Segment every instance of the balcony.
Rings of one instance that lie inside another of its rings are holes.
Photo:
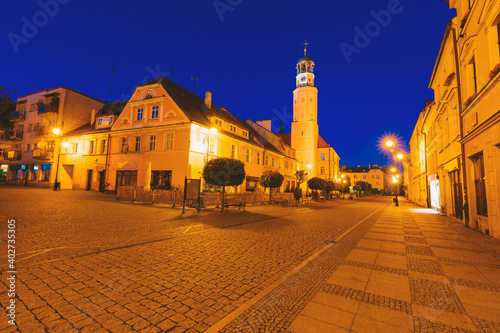
[[[38,104],[38,115],[41,115],[58,113],[58,105],[46,104]]]
[[[50,134],[49,128],[46,126],[39,126],[38,128],[34,129],[35,134],[37,137],[40,136],[46,136]]]
[[[3,135],[0,135],[0,139],[4,140],[15,141],[22,141],[23,137],[23,133],[15,130],[6,130]]]
[[[25,119],[25,111],[16,111],[12,113],[10,119],[11,122],[17,122],[24,121]]]
[[[53,158],[53,151],[48,151],[47,149],[43,149],[37,148],[33,150],[33,158],[41,160],[48,160]]]
[[[4,159],[11,161],[20,161],[21,159],[21,150],[19,149],[11,149],[7,151],[6,151],[3,157],[7,157]]]

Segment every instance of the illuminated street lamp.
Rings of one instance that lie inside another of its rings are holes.
[[[60,155],[60,146],[58,149],[57,161],[56,164],[56,168],[55,181],[53,186],[53,190],[56,191],[56,190],[60,190],[60,182],[58,182],[58,174]],[[62,136],[62,129],[58,128],[53,128],[52,132],[61,138]],[[65,143],[67,147],[67,142],[66,142],[62,144],[64,145]]]
[[[404,158],[404,154],[396,151],[396,140],[391,138],[384,140],[384,146],[390,149],[390,152],[393,153],[395,167],[391,168],[391,172],[396,172],[397,168],[397,160],[401,160]],[[395,206],[399,206],[398,195],[398,191],[399,175],[395,175],[394,177],[393,175],[393,184],[394,182],[396,188],[394,202],[395,202]]]

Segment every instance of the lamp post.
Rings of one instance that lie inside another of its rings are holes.
[[[392,172],[396,172],[397,168],[397,161],[398,159],[402,159],[404,158],[404,154],[396,151],[396,140],[394,139],[387,139],[384,143],[385,146],[390,149],[390,152],[393,153],[394,161],[394,165],[395,167],[390,169]],[[394,176],[393,177],[393,183],[395,184],[396,188],[394,202],[395,202],[395,206],[399,206],[398,195],[399,179],[398,175]]]
[[[61,142],[59,142],[58,152],[56,164],[56,168],[55,181],[53,186],[53,190],[56,191],[56,190],[60,190],[60,184],[58,181],[58,171],[59,167],[60,151],[61,148],[60,147]],[[58,128],[53,128],[52,132],[61,138],[62,136],[62,130]]]

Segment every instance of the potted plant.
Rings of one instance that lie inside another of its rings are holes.
[[[461,22],[460,28],[463,28],[465,25],[469,16],[470,12],[470,11],[466,13],[462,19]]]
[[[444,86],[450,86],[452,82],[455,77],[455,72],[454,72],[450,74],[445,81]]]
[[[464,104],[464,108],[467,108],[472,102],[476,97],[477,95],[476,93],[474,94],[467,99]]]
[[[500,63],[496,65],[490,72],[489,76],[490,80],[494,78],[500,71]]]

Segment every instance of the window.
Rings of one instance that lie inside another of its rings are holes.
[[[95,154],[95,146],[96,142],[94,141],[90,141],[89,152],[90,155]]]
[[[106,141],[105,139],[101,141],[101,153],[104,154],[106,153],[107,149],[107,139]]]
[[[500,52],[500,21],[497,25],[497,34],[498,40],[499,50]]]
[[[222,127],[222,121],[218,119],[215,119],[216,126],[217,125],[219,126]]]
[[[247,138],[248,138],[248,132],[247,131],[243,131],[243,136]]]
[[[260,164],[261,153],[259,152],[257,152],[256,158],[256,162],[259,166]]]
[[[34,126],[34,130],[38,129],[40,125],[40,123],[35,123]]]
[[[74,142],[73,144],[72,142],[71,150],[71,154],[75,154],[77,153],[78,143]]]
[[[237,130],[236,126],[231,125],[230,128],[231,131],[235,133],[237,132]]]
[[[289,167],[289,162],[287,161],[285,161],[285,169],[288,169]]]
[[[381,177],[378,175],[377,174],[376,179],[379,179]]]
[[[141,149],[141,138],[142,137],[138,136],[136,137],[135,138],[135,151],[140,151]]]
[[[137,111],[137,121],[142,121],[143,117],[143,108],[139,108]]]
[[[476,197],[477,215],[488,216],[487,209],[487,205],[485,183],[484,160],[483,152],[471,158],[473,162],[474,166],[474,173],[475,183]]]
[[[32,132],[33,130],[33,124],[29,124],[28,127],[28,132]]]
[[[36,104],[32,104],[31,107],[30,113],[31,112],[37,111],[36,110]]]
[[[321,167],[320,170],[320,174],[325,174],[325,167]]]
[[[158,119],[159,107],[160,106],[153,106],[152,109],[152,113],[151,118],[154,119]]]
[[[274,167],[275,163],[274,165],[274,157],[272,157],[271,160],[271,167]]]
[[[121,151],[125,151],[127,148],[128,150],[127,137],[123,137],[122,140],[121,147]]]
[[[246,162],[249,163],[250,163],[251,156],[251,152],[250,149],[246,149]]]
[[[174,144],[174,133],[166,133],[165,136],[165,150],[173,150]]]
[[[321,161],[325,161],[325,154],[323,153],[321,153]]]
[[[363,179],[366,179],[366,175],[363,175]]]
[[[29,152],[31,147],[31,145],[30,144],[26,144],[25,149],[26,152]]]
[[[476,67],[475,56],[472,60],[473,79],[474,87],[474,93],[477,93],[477,76]]]
[[[217,140],[216,139],[212,139],[211,141],[210,139],[209,148],[209,154],[215,154],[216,150],[216,144]]]
[[[265,165],[268,166],[269,165],[268,161],[269,162],[268,156],[266,154],[265,159]]]
[[[137,184],[137,171],[135,170],[133,171],[117,171],[116,184],[116,188],[120,187],[121,186],[136,186]]]
[[[55,141],[49,141],[47,147],[47,151],[49,152],[53,152],[55,147]]]
[[[237,158],[237,147],[234,145],[232,145],[231,148],[231,158]]]
[[[375,177],[375,175],[371,175],[371,178],[374,179]]]
[[[353,178],[356,179],[357,179],[357,175],[354,175]]]
[[[149,138],[149,151],[155,151],[156,145],[156,135],[151,135]]]
[[[171,189],[172,171],[170,170],[163,171],[159,171],[155,170],[156,171],[152,171],[151,176],[151,184],[150,184],[152,189],[158,189],[169,190]]]

